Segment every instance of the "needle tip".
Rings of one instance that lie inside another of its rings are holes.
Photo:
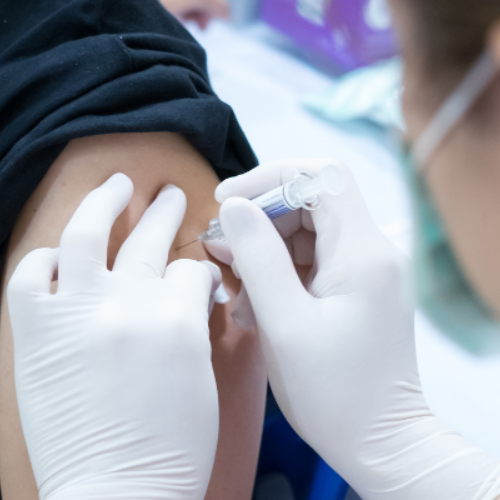
[[[199,241],[198,240],[197,238],[196,240],[194,240],[179,247],[175,249],[176,251],[188,246]]]

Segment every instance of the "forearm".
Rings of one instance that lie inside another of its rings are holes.
[[[58,158],[19,216],[10,243],[3,279],[3,288],[20,259],[34,248],[57,246],[63,229],[76,208],[88,192],[97,187],[114,172],[123,172],[131,178],[135,187],[133,199],[129,207],[120,217],[113,230],[108,251],[108,265],[112,265],[118,249],[163,185],[173,183],[185,190],[188,201],[186,217],[173,248],[193,239],[193,235],[205,228],[209,219],[217,215],[218,208],[212,196],[218,180],[210,166],[185,140],[173,134],[159,133],[92,137],[71,142]],[[216,306],[211,324],[214,368],[219,392],[221,420],[219,445],[214,468],[214,475],[208,490],[208,497],[220,500],[229,500],[250,498],[257,459],[262,424],[266,381],[256,334],[238,331],[231,323],[229,314],[233,305]],[[38,496],[20,426],[14,388],[11,332],[3,293],[1,314],[0,347],[0,479],[5,500],[35,500]],[[181,251],[171,253],[170,260],[181,258],[206,259],[206,254],[201,245],[193,245]],[[229,293],[234,295],[238,286],[227,267],[223,272]]]

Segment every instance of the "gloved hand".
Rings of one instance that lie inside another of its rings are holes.
[[[499,493],[500,463],[468,443],[459,435],[451,431],[432,414],[422,394],[417,367],[413,323],[413,307],[406,275],[406,260],[373,223],[349,170],[339,165],[346,181],[345,192],[335,197],[323,195],[321,208],[311,213],[299,211],[286,215],[272,224],[262,211],[250,202],[233,196],[252,198],[291,180],[298,168],[316,172],[332,160],[294,160],[260,167],[244,175],[224,181],[217,190],[216,198],[223,203],[220,214],[221,223],[256,316],[272,389],[279,405],[294,429],[338,472],[353,486],[364,500],[487,500]],[[302,264],[313,263],[313,269],[304,287],[294,268],[294,262]]]
[[[213,264],[184,260],[175,261],[166,267],[169,249],[184,215],[186,201],[183,192],[174,186],[164,188],[120,249],[112,271],[106,268],[108,238],[114,221],[130,201],[133,189],[130,179],[122,174],[116,174],[85,198],[64,231],[59,250],[41,249],[31,252],[19,264],[8,285],[8,303],[14,338],[15,380],[22,425],[41,500],[125,499],[142,500],[184,500],[203,499],[208,485],[216,449],[218,430],[218,398],[211,360],[208,324],[211,297],[221,280],[220,270]],[[59,279],[57,293],[51,294],[51,283],[56,272]]]

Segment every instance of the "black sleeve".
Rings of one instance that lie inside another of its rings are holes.
[[[0,254],[5,252],[8,237],[17,215],[50,166],[70,140],[85,136],[114,133],[166,131],[180,133],[207,159],[221,179],[244,172],[254,167],[257,161],[230,107],[218,99],[211,88],[207,73],[205,52],[178,21],[155,0],[0,0]]]

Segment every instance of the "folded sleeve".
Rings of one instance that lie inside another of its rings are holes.
[[[241,129],[231,108],[217,97],[211,87],[207,73],[205,52],[177,20],[155,0],[26,0],[15,2],[0,0],[0,161],[0,246],[4,247],[17,215],[50,166],[70,140],[85,136],[114,133],[168,131],[181,134],[207,159],[222,180],[255,167],[257,160]]]

